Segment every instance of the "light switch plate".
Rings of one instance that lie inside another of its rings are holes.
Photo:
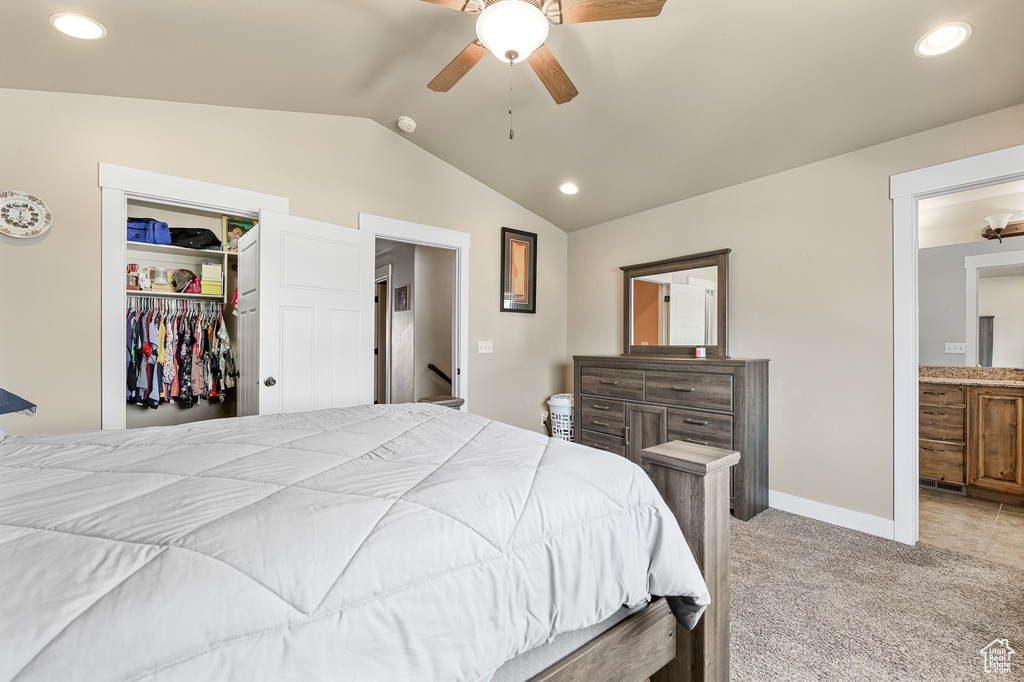
[[[478,341],[478,353],[493,353],[493,343],[490,339],[486,341]]]
[[[966,343],[945,343],[945,354],[966,354]]]

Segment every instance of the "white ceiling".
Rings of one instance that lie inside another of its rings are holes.
[[[581,93],[570,104],[555,105],[527,65],[517,66],[514,75],[515,141],[508,140],[509,67],[488,55],[448,93],[429,92],[425,84],[474,38],[474,17],[418,0],[176,0],[124,2],[120,0],[4,0],[0,32],[0,87],[61,91],[368,117],[394,130],[398,115],[410,115],[420,126],[408,139],[566,230],[574,230],[910,134],[1024,102],[1024,1],[1012,0],[669,0],[658,18],[553,26],[547,43]],[[912,53],[915,42],[929,28],[952,21],[970,22],[974,34],[963,47],[944,57],[923,60]],[[104,23],[110,35],[98,42],[77,41],[58,34],[47,24],[50,14],[70,11],[86,14]],[[569,198],[556,190],[565,179],[579,183],[582,192]]]

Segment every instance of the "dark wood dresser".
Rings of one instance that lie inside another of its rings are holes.
[[[768,360],[759,359],[679,358],[661,358],[626,356],[574,356],[574,438],[578,443],[622,455],[641,465],[640,450],[676,439],[741,452],[741,460],[732,470],[730,492],[732,513],[741,520],[748,520],[768,507]]]

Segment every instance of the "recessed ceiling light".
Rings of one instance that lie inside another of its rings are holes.
[[[570,182],[567,182],[560,185],[559,190],[564,194],[573,195],[579,192],[580,188],[574,183]]]
[[[971,35],[972,29],[969,24],[961,22],[955,22],[940,26],[930,31],[920,38],[915,47],[915,52],[918,56],[926,58],[938,56],[950,52],[964,43]]]
[[[59,13],[51,16],[48,22],[57,30],[71,37],[88,40],[93,40],[105,37],[107,32],[104,26],[91,18],[71,13]]]

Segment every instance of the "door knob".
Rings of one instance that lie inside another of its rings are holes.
[[[276,381],[274,377],[269,377],[264,380],[264,385],[268,387],[272,387],[276,385]]]

